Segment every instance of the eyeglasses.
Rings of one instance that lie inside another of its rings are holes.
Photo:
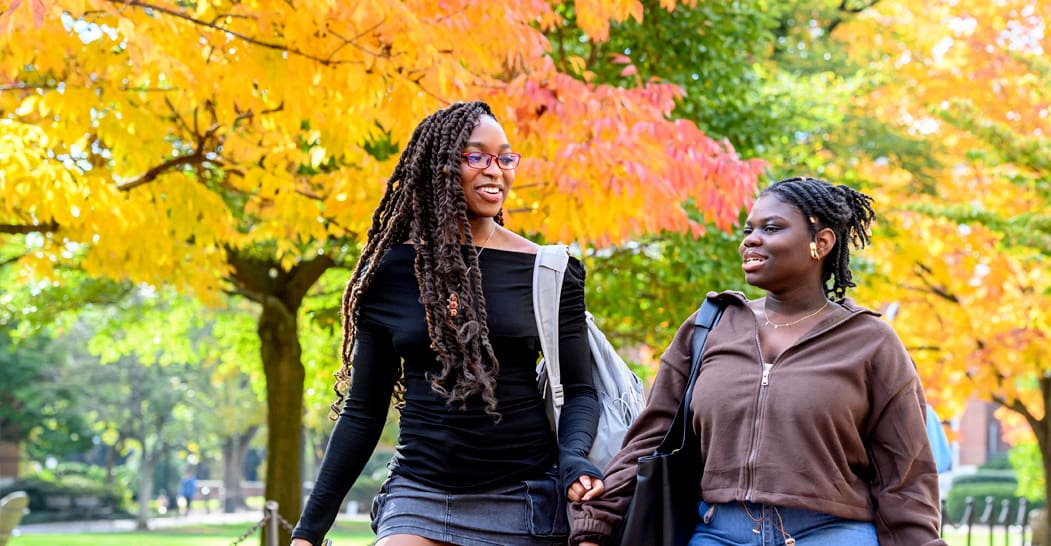
[[[478,169],[485,169],[490,166],[494,157],[497,161],[497,166],[503,170],[514,170],[519,164],[522,156],[518,153],[507,152],[495,155],[484,152],[462,152],[462,156],[470,167]]]

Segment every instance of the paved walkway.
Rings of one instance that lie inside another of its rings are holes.
[[[18,534],[70,534],[112,532],[125,532],[135,530],[135,519],[121,519],[115,520],[75,521],[31,524],[20,525],[17,529]],[[253,510],[227,514],[223,513],[214,513],[194,512],[186,516],[176,517],[158,517],[150,519],[150,528],[154,529],[203,524],[244,523],[246,528],[259,521],[263,518],[263,510]]]

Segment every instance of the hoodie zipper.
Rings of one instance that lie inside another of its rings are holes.
[[[758,447],[760,426],[765,414],[765,406],[764,402],[770,381],[770,375],[775,364],[785,354],[811,339],[820,335],[853,316],[853,315],[810,334],[806,334],[784,350],[771,362],[764,362],[762,349],[759,341],[758,332],[759,324],[756,318],[756,326],[755,345],[762,371],[754,406],[754,419],[750,445],[746,462],[746,480],[747,486],[745,494],[745,500],[751,502],[754,489],[754,479],[758,457]]]
[[[745,496],[745,500],[750,502],[754,488],[754,477],[757,458],[760,423],[763,417],[764,401],[766,389],[770,381],[770,374],[775,363],[785,354],[803,343],[819,336],[832,329],[837,327],[857,315],[867,313],[864,309],[856,308],[852,309],[844,309],[850,314],[819,330],[803,336],[783,351],[770,363],[763,362],[762,351],[758,336],[759,326],[758,319],[752,315],[755,322],[755,340],[757,355],[759,355],[759,362],[763,369],[754,406],[754,419],[750,445],[746,462],[747,486]],[[742,293],[731,293],[731,297],[737,300],[747,308],[748,300]],[[879,315],[869,312],[874,315]]]
[[[767,389],[765,389],[769,384],[770,373],[773,367],[773,362],[763,362],[761,348],[757,333],[755,340],[757,352],[761,356],[759,360],[762,368],[762,373],[754,406],[754,418],[751,439],[746,464],[747,482],[748,486],[745,495],[745,500],[750,502],[753,490],[754,475],[756,466],[760,425],[763,418],[764,400]]]

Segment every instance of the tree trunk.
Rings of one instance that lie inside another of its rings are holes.
[[[154,481],[153,477],[155,461],[155,455],[146,446],[146,440],[142,439],[143,448],[140,466],[140,478],[138,498],[138,511],[136,519],[136,530],[149,530],[150,511],[149,505],[152,495]]]
[[[268,430],[265,499],[278,501],[279,513],[290,522],[297,522],[302,502],[302,473],[301,425],[303,406],[303,388],[305,373],[301,360],[301,349],[297,333],[297,309],[290,309],[278,298],[268,297],[263,301],[258,327],[263,364],[266,378],[268,417]],[[277,544],[288,544],[291,539],[290,532],[281,525]],[[264,531],[262,544],[267,545]]]
[[[279,265],[228,249],[228,260],[233,269],[233,281],[239,293],[260,304],[262,308],[258,323],[258,332],[267,390],[268,428],[265,497],[278,503],[280,515],[289,522],[297,522],[302,502],[302,444],[301,429],[305,372],[302,363],[297,327],[297,314],[303,298],[324,272],[335,264],[332,258],[324,254],[301,262],[287,272]],[[289,544],[291,532],[282,524],[276,544]],[[261,544],[267,545],[267,537],[264,531]]]
[[[1043,415],[1039,418],[1018,401],[1007,407],[1024,417],[1034,433],[1040,454],[1045,480],[1045,499],[1051,500],[1051,417],[1048,413],[1051,409],[1051,374],[1046,374],[1038,379],[1039,390],[1042,396],[1043,408]],[[1031,520],[1032,544],[1037,545],[1051,545],[1051,511],[1046,507],[1038,511],[1043,513],[1035,520]]]
[[[19,466],[21,461],[20,450],[20,445],[18,441],[13,439],[9,441],[5,440],[0,440],[0,480],[7,478],[17,479]]]
[[[1051,512],[1049,512],[1049,507],[1046,506],[1040,510],[1043,514],[1043,523],[1039,529],[1035,526],[1031,527],[1034,534],[1033,540],[1032,544],[1040,544],[1051,545]],[[1051,486],[1047,486],[1051,481],[1045,477],[1050,476],[1051,467],[1049,467],[1048,456],[1046,450],[1043,454],[1044,463],[1045,487],[1045,498],[1051,498],[1046,495],[1051,495]],[[1039,538],[1035,536],[1038,531],[1043,534]]]
[[[106,446],[106,485],[112,486],[115,482],[115,460],[117,453],[117,443],[112,446]]]
[[[1046,376],[1039,381],[1043,397],[1044,409],[1043,417],[1032,423],[1041,456],[1045,482],[1045,499],[1051,502],[1051,416],[1047,415],[1051,408],[1051,380]],[[1043,537],[1035,537],[1036,529],[1034,529],[1033,542],[1051,545],[1051,505],[1044,508],[1044,524],[1041,530]]]
[[[224,500],[224,513],[232,513],[246,508],[245,496],[242,489],[244,461],[250,444],[259,427],[253,426],[243,433],[236,433],[225,439],[222,446],[223,462],[223,473],[224,489],[226,493]]]

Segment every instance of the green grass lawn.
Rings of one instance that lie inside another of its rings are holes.
[[[33,534],[14,537],[7,544],[11,546],[230,546],[235,539],[250,528],[250,524],[225,524],[223,525],[208,525],[167,528],[145,532],[95,533],[78,535],[70,534]],[[338,522],[329,535],[333,542],[333,546],[367,546],[373,544],[374,536],[367,522]],[[241,543],[247,546],[258,546],[261,539],[258,532]]]
[[[972,533],[971,542],[971,546],[1022,546],[1023,543],[1019,533],[1016,529],[1012,529],[1006,542],[1005,541],[1002,528],[997,528],[993,534],[993,539],[991,543],[988,529],[980,529],[976,528]],[[950,546],[968,546],[967,537],[965,529],[954,529],[950,528],[945,531],[945,539]],[[1026,533],[1026,545],[1031,538],[1030,533]]]

